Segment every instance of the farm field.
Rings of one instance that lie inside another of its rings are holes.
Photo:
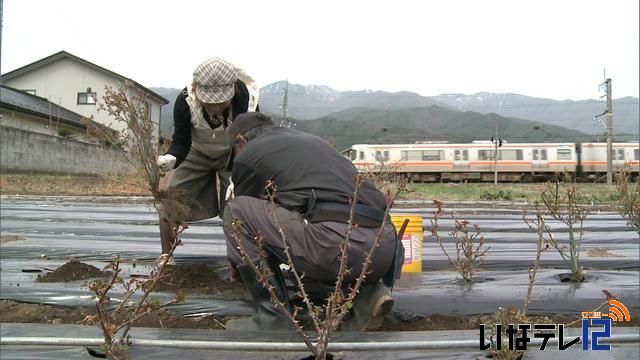
[[[116,256],[130,260],[124,264],[124,276],[146,276],[156,266],[152,263],[160,253],[156,215],[149,205],[112,202],[83,202],[54,199],[29,199],[3,196],[1,206],[2,261],[0,317],[3,337],[29,333],[51,333],[63,336],[83,331],[94,332],[97,328],[76,325],[93,308],[93,298],[86,286],[88,280],[74,280],[71,271],[41,282],[69,264],[85,264],[101,269]],[[435,339],[441,330],[463,339],[477,339],[479,323],[487,322],[498,307],[522,306],[527,293],[528,273],[536,254],[536,235],[522,222],[522,210],[503,206],[466,206],[457,202],[457,216],[479,225],[489,250],[484,263],[472,283],[466,283],[451,267],[437,244],[427,231],[423,240],[422,273],[405,273],[396,284],[394,291],[395,306],[379,331],[362,334],[338,334],[337,339],[415,338],[417,331],[429,339]],[[640,240],[619,215],[596,209],[585,222],[581,261],[587,272],[586,282],[579,284],[563,281],[568,269],[556,251],[543,252],[528,314],[534,319],[569,324],[580,317],[581,311],[593,310],[606,300],[603,289],[614,295],[627,306],[632,316],[630,322],[615,323],[614,333],[637,330],[639,307]],[[191,340],[182,328],[213,331],[220,340],[229,337],[222,329],[227,319],[253,314],[243,287],[226,282],[226,250],[220,220],[215,218],[193,224],[183,236],[184,245],[177,249],[174,282],[186,291],[185,302],[168,307],[166,312],[137,325],[134,335],[164,338],[174,336]],[[427,228],[433,207],[413,207],[394,209],[395,214],[422,215]],[[638,347],[618,345],[610,355],[632,358],[638,355]],[[437,353],[445,358],[475,358],[479,351],[462,350]],[[561,242],[569,235],[560,223],[548,222],[549,226]],[[3,346],[3,354],[41,354],[38,349],[20,349]],[[441,218],[439,227],[443,234],[450,232],[454,224],[451,219]],[[170,286],[152,295],[161,301],[173,297]],[[83,353],[83,348],[70,348],[57,353],[60,359],[71,353]],[[264,334],[243,334],[243,340],[265,340]],[[202,332],[193,332],[195,338],[204,336]],[[112,301],[118,298],[118,291],[112,293]],[[401,356],[419,356],[409,351]],[[453,252],[453,243],[444,244]],[[218,353],[223,359],[231,355]]]

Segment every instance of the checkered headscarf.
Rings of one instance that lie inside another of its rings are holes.
[[[234,95],[234,85],[238,77],[235,68],[231,63],[219,58],[211,58],[198,65],[193,74],[193,83],[195,86],[195,92],[198,99],[204,103],[222,103],[231,99]]]

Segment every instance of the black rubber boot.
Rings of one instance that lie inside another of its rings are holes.
[[[247,318],[233,319],[228,321],[225,326],[227,330],[282,331],[292,330],[293,326],[288,318],[277,309],[273,304],[269,292],[258,279],[255,273],[250,266],[244,264],[237,267],[238,272],[250,294],[255,304],[257,314]],[[280,299],[284,299],[282,290],[273,278],[269,280],[273,285]]]
[[[362,286],[341,328],[344,331],[361,331],[374,330],[379,328],[383,325],[384,316],[389,313],[394,303],[389,289],[379,281],[377,283]]]

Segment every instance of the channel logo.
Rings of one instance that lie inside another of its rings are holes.
[[[614,321],[630,321],[630,314],[628,310],[625,305],[618,301],[614,299],[610,299],[608,302],[610,306],[609,309],[609,314],[603,314],[603,316],[608,316]]]
[[[531,338],[543,338],[539,349],[544,351],[550,339],[554,338],[558,339],[558,350],[565,350],[578,343],[582,342],[582,350],[603,350],[607,351],[611,349],[611,344],[600,343],[600,340],[611,338],[612,322],[631,321],[631,316],[627,308],[622,302],[610,297],[608,301],[609,313],[602,313],[598,311],[585,311],[581,312],[582,335],[566,341],[564,324],[527,324],[509,324],[505,327],[501,324],[495,324],[495,341],[485,342],[485,324],[480,324],[480,350],[488,350],[494,343],[496,350],[502,350],[502,336],[508,337],[508,349],[526,351],[528,342],[531,342]]]

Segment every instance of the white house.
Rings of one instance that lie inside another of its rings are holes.
[[[7,86],[33,94],[88,118],[93,117],[94,121],[111,127],[116,130],[121,130],[125,126],[112,119],[105,111],[97,112],[97,102],[101,100],[106,86],[117,88],[126,80],[130,81],[147,95],[151,118],[156,124],[160,123],[162,105],[168,104],[169,101],[151,90],[130,79],[64,51],[62,51],[2,75],[2,83]]]
[[[81,115],[50,102],[46,99],[17,90],[6,86],[0,85],[0,125],[35,133],[72,138],[81,141],[85,140],[87,125],[87,120]]]

